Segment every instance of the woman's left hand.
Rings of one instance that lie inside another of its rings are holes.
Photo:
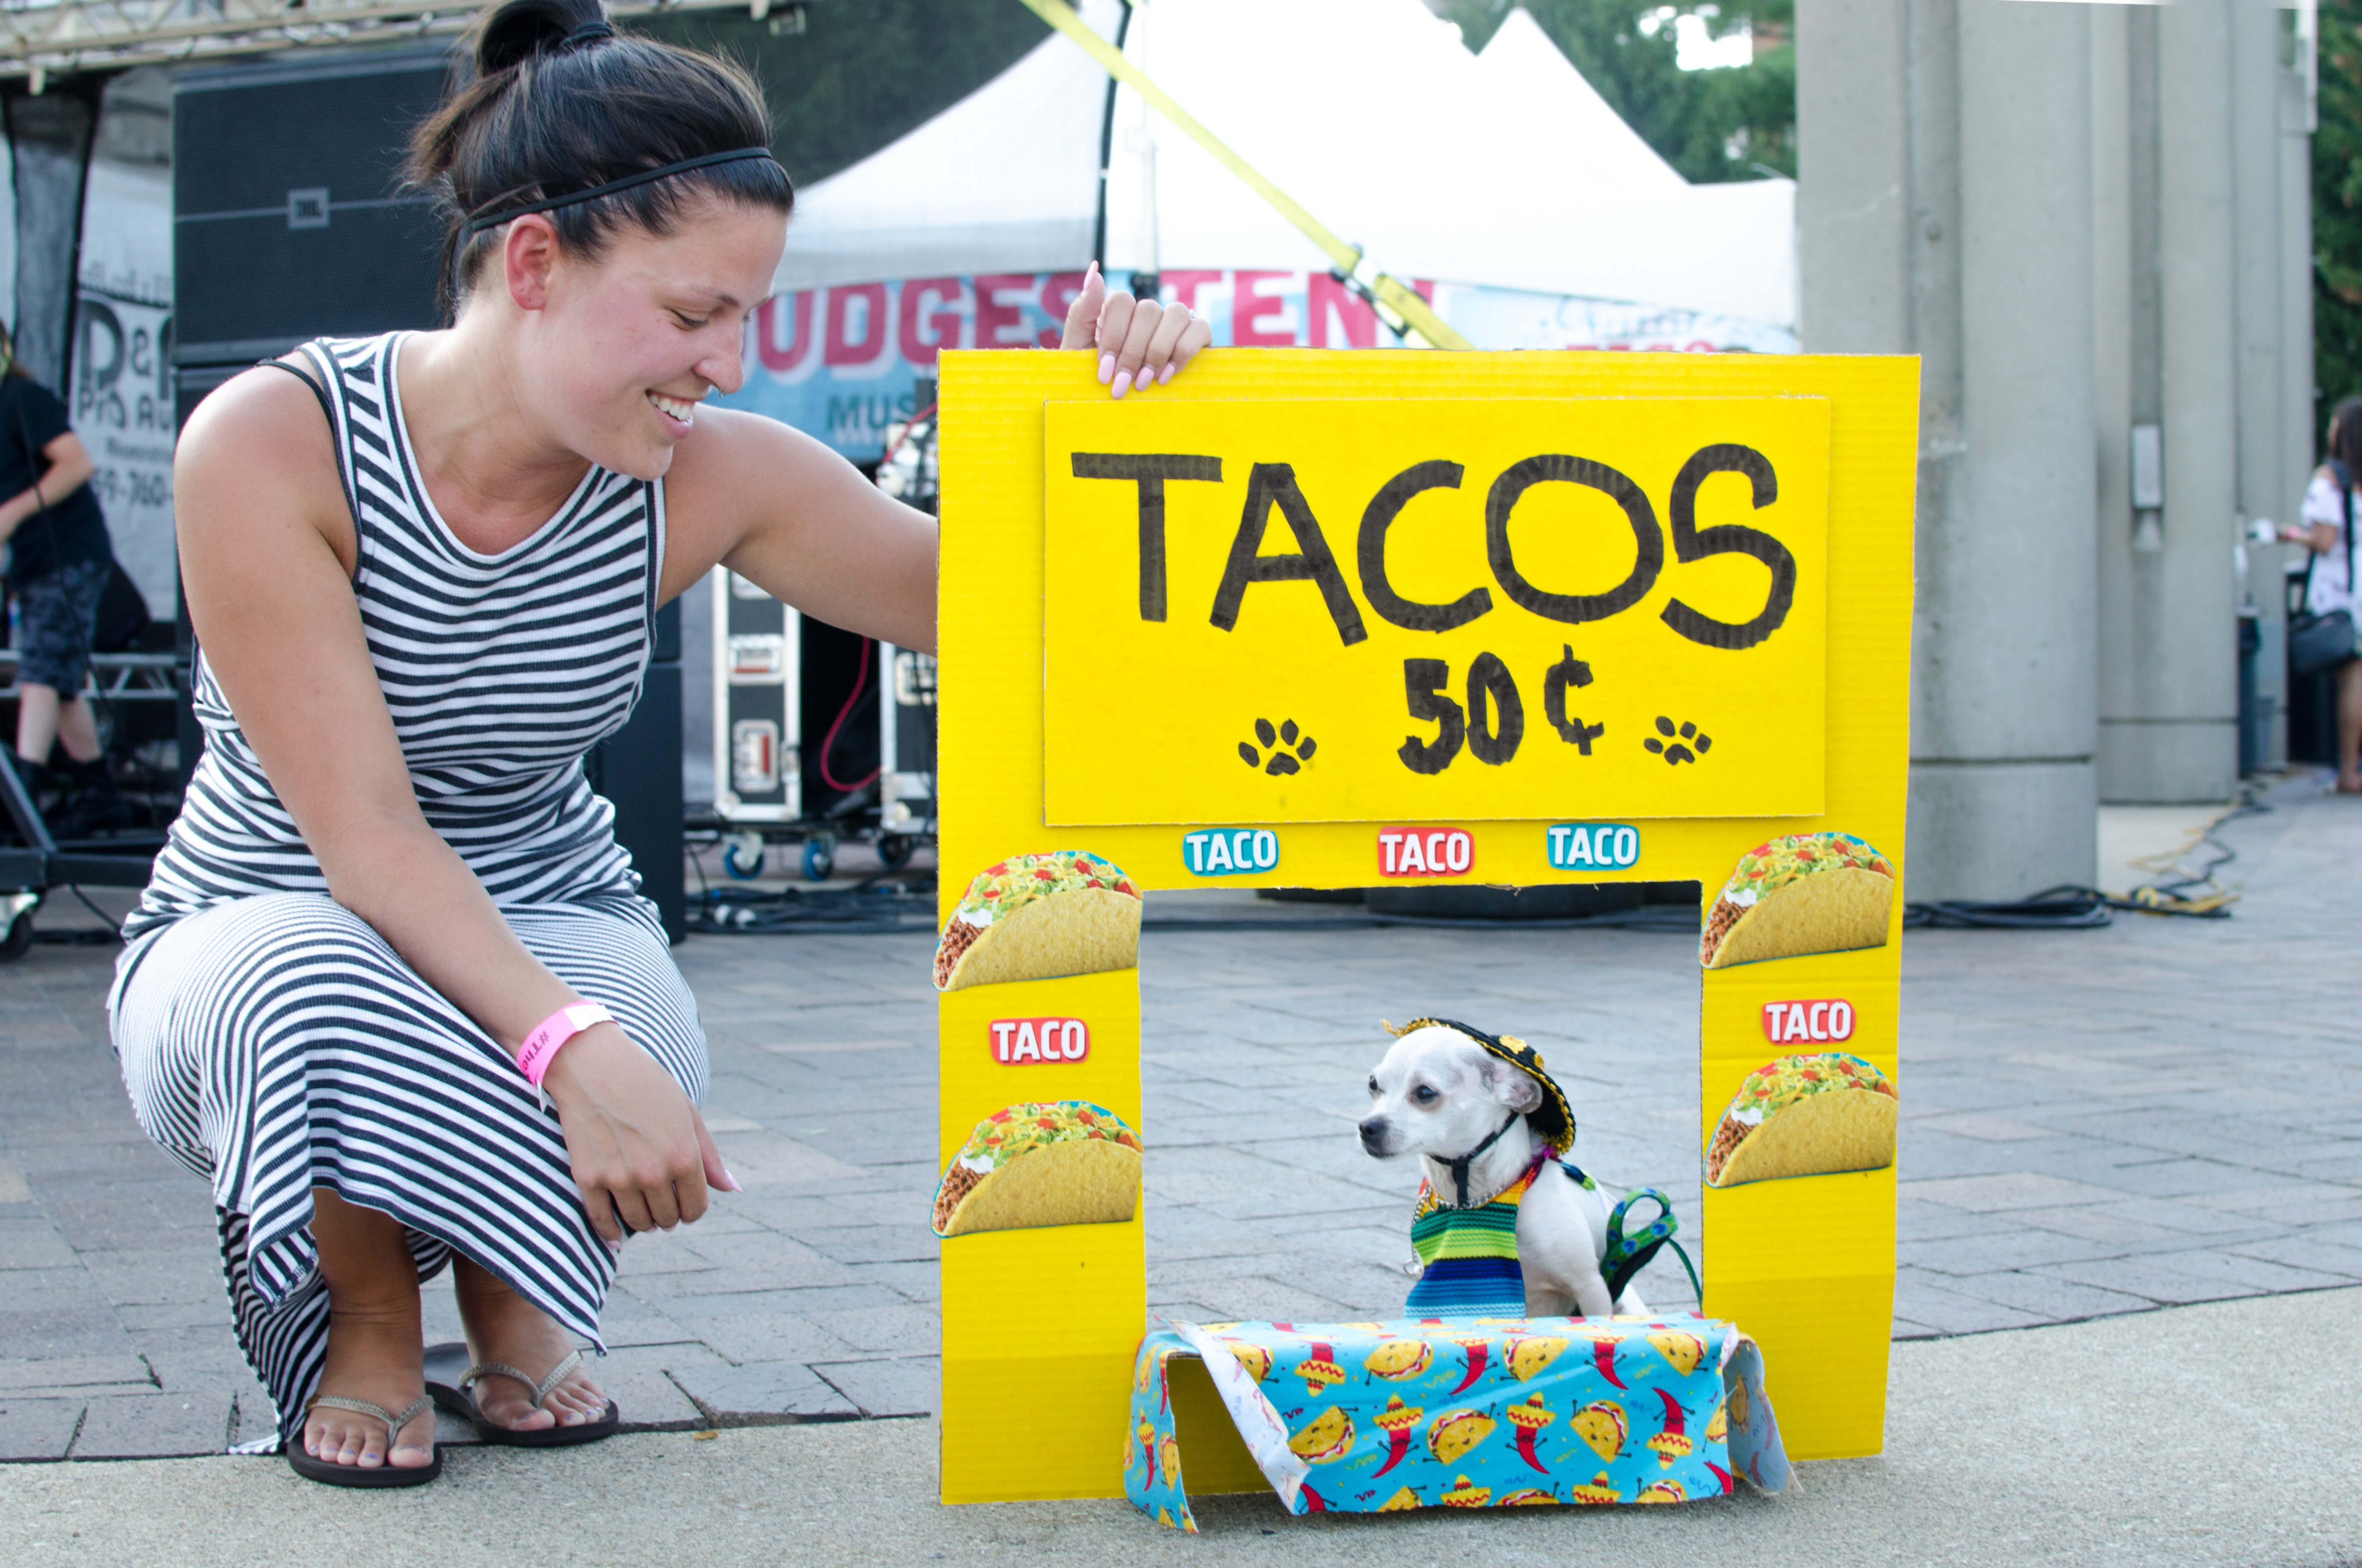
[[[1095,261],[1065,320],[1062,348],[1099,350],[1098,380],[1117,398],[1170,381],[1211,340],[1211,327],[1182,304],[1166,306],[1154,300],[1136,300],[1125,292],[1110,292]]]

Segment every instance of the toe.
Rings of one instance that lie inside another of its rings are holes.
[[[533,1406],[522,1396],[510,1394],[484,1401],[481,1407],[488,1419],[512,1430],[525,1431],[544,1430],[554,1424],[555,1419],[547,1409]]]
[[[581,1424],[603,1415],[607,1402],[605,1393],[588,1378],[572,1378],[557,1391],[558,1400],[568,1412],[562,1418],[568,1424]]]
[[[403,1430],[400,1440],[388,1456],[390,1463],[396,1467],[417,1468],[430,1464],[433,1459],[434,1420],[431,1413],[417,1417]]]

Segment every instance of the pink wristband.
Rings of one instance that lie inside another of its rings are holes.
[[[528,1033],[518,1051],[517,1066],[529,1083],[540,1090],[549,1065],[561,1046],[576,1035],[598,1023],[613,1021],[608,1010],[596,1003],[581,1002],[564,1006]]]

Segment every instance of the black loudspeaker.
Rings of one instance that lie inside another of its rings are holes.
[[[404,147],[414,125],[436,108],[447,88],[453,57],[439,46],[318,59],[260,61],[184,72],[173,81],[176,365],[247,364],[317,336],[362,336],[395,328],[434,326],[440,236],[427,198],[400,190]]]
[[[590,753],[585,769],[592,787],[614,803],[617,838],[632,857],[645,896],[657,905],[669,939],[678,944],[685,934],[685,889],[681,827],[684,812],[681,758],[682,703],[680,609],[678,601],[658,612],[651,663],[645,675],[640,698],[624,728]]]

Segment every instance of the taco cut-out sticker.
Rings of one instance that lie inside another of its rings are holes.
[[[1135,1215],[1140,1193],[1142,1145],[1138,1134],[1115,1113],[1090,1101],[1076,1100],[1012,1103],[980,1121],[944,1172],[934,1197],[932,1229],[944,1239],[976,1232],[1080,1224],[1129,1222]]]
[[[1708,1187],[1727,1187],[1750,1182],[1886,1168],[1895,1162],[1899,1097],[1893,1080],[1868,1060],[1844,1052],[1791,1054],[1750,1071],[1717,1122],[1706,1145],[1705,1177]]]
[[[1700,962],[1707,969],[1802,955],[1883,946],[1887,944],[1897,880],[1892,864],[1865,840],[1838,832],[1787,834],[1759,845],[1743,856],[1708,914],[1701,935]]]
[[[934,985],[944,992],[973,986],[1073,976],[1136,967],[1142,901],[1138,887],[1113,863],[1082,850],[1014,856],[977,873],[942,933],[933,968]]]

